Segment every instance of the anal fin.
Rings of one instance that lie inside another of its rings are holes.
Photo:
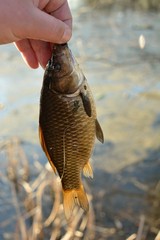
[[[89,178],[93,178],[93,171],[91,166],[89,162],[87,162],[84,167],[83,170],[84,177],[85,176]]]
[[[51,166],[55,173],[57,172],[56,169],[56,168],[53,163],[50,157],[46,147],[45,140],[44,139],[42,130],[40,126],[39,127],[39,135],[40,143],[42,147],[42,148],[46,155],[48,159]]]
[[[79,189],[63,190],[63,199],[64,209],[65,215],[67,220],[70,220],[74,207],[77,205],[82,208],[85,212],[88,212],[89,208],[89,205],[88,200],[86,194],[82,185],[81,185]]]

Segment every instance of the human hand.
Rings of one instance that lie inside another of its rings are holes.
[[[48,60],[51,56],[51,45],[55,43],[64,43],[68,41],[71,37],[72,27],[72,18],[70,10],[68,4],[67,0],[24,0],[26,1],[18,0],[0,0],[0,44],[15,42],[16,46],[21,53],[23,58],[28,65],[33,68],[37,68],[39,64],[43,67],[45,67]]]

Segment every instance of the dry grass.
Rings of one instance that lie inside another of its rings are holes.
[[[102,236],[98,239],[109,239],[111,236],[113,240],[117,233],[117,228],[105,228],[98,226],[96,226],[94,213],[91,200],[93,199],[89,188],[85,182],[85,187],[87,191],[90,202],[90,211],[88,215],[84,215],[83,211],[78,208],[74,210],[74,217],[68,224],[66,221],[64,215],[61,194],[61,185],[58,177],[54,176],[52,169],[48,163],[44,166],[37,162],[36,162],[30,166],[25,152],[18,139],[12,139],[12,140],[4,142],[0,146],[0,150],[3,150],[8,163],[7,170],[7,174],[1,174],[1,176],[6,183],[10,185],[11,193],[11,199],[6,199],[6,203],[8,201],[12,202],[12,205],[15,210],[15,215],[4,221],[0,222],[0,230],[7,226],[8,231],[3,231],[3,239],[10,240],[53,240],[59,239],[64,240],[77,240],[81,239],[88,240],[92,240],[97,239],[97,236]],[[147,226],[145,216],[141,216],[139,226],[137,233],[134,233],[125,240],[147,240],[148,224]],[[30,170],[32,168],[36,168],[37,174],[33,178]],[[158,232],[158,228],[155,229],[156,236],[155,240],[160,240],[160,232]],[[10,224],[14,221],[15,223],[15,227],[14,231],[10,231]],[[2,213],[2,207],[0,208],[0,214],[5,214],[5,205]]]
[[[7,173],[8,179],[6,178],[11,187],[12,202],[16,212],[15,221],[16,219],[16,228],[14,233],[4,233],[4,238],[9,239],[37,240],[46,239],[61,239],[65,240],[74,239],[76,240],[81,239],[88,235],[91,237],[88,239],[94,239],[94,229],[90,226],[94,226],[94,215],[91,203],[90,204],[91,208],[90,209],[89,215],[85,216],[82,210],[75,209],[73,218],[68,224],[66,221],[64,216],[61,195],[61,185],[58,179],[58,177],[54,176],[52,169],[48,163],[44,166],[37,164],[38,175],[32,180],[30,180],[30,173],[28,160],[24,151],[18,139],[13,139],[4,143],[1,148],[5,149],[5,153],[8,161]],[[7,223],[2,222],[1,227]],[[88,196],[90,200],[91,198],[90,192]],[[48,214],[48,203],[50,211]]]

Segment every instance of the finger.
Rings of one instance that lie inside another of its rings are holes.
[[[51,13],[51,15],[58,19],[62,21],[70,27],[71,30],[72,28],[72,18],[71,13],[69,9],[68,3],[67,2],[62,6],[64,7],[59,8]]]
[[[59,19],[67,24],[70,28],[71,30],[72,28],[72,17],[70,9],[68,3],[68,1],[64,0],[50,0],[46,7],[45,6],[45,11],[49,13],[56,18]]]
[[[58,43],[64,43],[68,41],[71,37],[71,30],[68,25],[63,22],[60,20],[40,10],[35,8],[33,12],[29,18],[28,19],[27,27],[24,30],[21,37],[24,38],[34,39],[38,40],[42,40],[47,42]]]
[[[38,61],[43,68],[45,68],[48,61],[51,58],[52,50],[50,43],[41,41],[39,40],[30,40],[31,45],[33,50],[34,50],[36,57]]]
[[[37,7],[42,10],[47,10],[48,14],[49,13],[57,9],[63,5],[67,0],[40,0],[42,1],[38,1],[38,5]]]
[[[32,68],[36,69],[39,66],[37,58],[33,49],[29,41],[30,40],[25,39],[27,40],[20,40],[16,42],[15,41],[15,45],[20,52],[23,58],[27,65],[28,65]]]

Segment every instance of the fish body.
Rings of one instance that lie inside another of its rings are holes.
[[[92,178],[93,174],[91,166],[89,162],[94,144],[96,135],[99,140],[103,143],[103,134],[100,126],[96,118],[96,110],[93,98],[87,81],[75,60],[67,44],[55,45],[51,59],[48,64],[45,71],[42,89],[41,91],[39,125],[39,134],[42,147],[54,171],[57,171],[61,180],[64,198],[64,209],[67,220],[71,217],[74,206],[77,204],[87,212],[89,207],[88,201],[83,186],[81,179],[81,172],[83,171],[84,175]]]

